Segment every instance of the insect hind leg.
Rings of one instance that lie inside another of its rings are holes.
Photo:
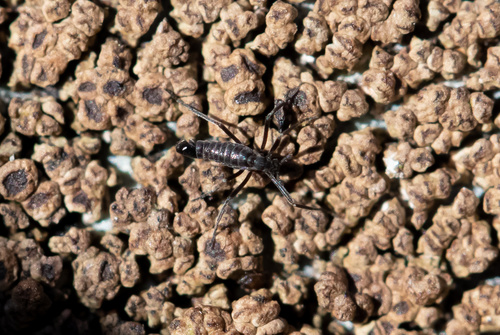
[[[187,108],[197,116],[200,118],[217,126],[227,135],[234,141],[237,143],[241,144],[242,143],[224,124],[218,120],[214,119],[207,115],[202,113],[201,111],[183,101],[182,99],[172,91],[168,89],[165,89],[178,103]]]
[[[272,118],[276,113],[279,109],[285,106],[285,102],[282,100],[277,100],[278,102],[270,113],[266,116],[265,121],[264,131],[261,145],[260,147],[261,151],[263,151],[267,142],[268,135]]]
[[[206,192],[202,192],[202,194],[198,197],[192,200],[194,201],[202,199],[204,199],[211,196],[211,195],[220,191],[220,187],[216,189],[211,191]],[[222,181],[225,183],[226,183],[233,180],[242,174],[242,173],[247,170],[240,170],[235,173],[231,175],[227,178]]]
[[[303,209],[312,210],[319,210],[324,211],[324,209],[319,207],[315,207],[304,205],[298,203],[293,199],[281,180],[272,175],[272,174],[268,173],[267,175],[275,185],[291,206]]]
[[[217,216],[213,234],[211,242],[212,249],[214,248],[215,244],[215,239],[218,227],[219,224],[226,209],[229,204],[243,188],[248,182],[249,181],[253,171],[249,171],[245,178],[241,183],[241,184],[236,187],[225,200],[220,211]]]
[[[297,128],[302,125],[304,127],[320,118],[318,117],[311,117],[299,122],[298,122],[292,125],[279,135],[276,139],[268,153],[268,155],[271,155],[279,146],[283,137],[287,135],[293,130]]]

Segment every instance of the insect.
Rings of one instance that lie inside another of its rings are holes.
[[[226,199],[217,217],[211,243],[213,247],[219,223],[228,205],[249,181],[253,173],[263,173],[272,181],[291,206],[311,210],[322,210],[324,209],[303,205],[295,202],[280,179],[280,168],[287,161],[291,159],[293,155],[288,155],[282,158],[276,157],[275,152],[278,148],[282,138],[303,123],[313,121],[318,118],[311,118],[295,124],[282,131],[267,152],[264,149],[267,139],[272,118],[277,112],[280,116],[277,121],[280,129],[284,127],[286,110],[291,108],[301,85],[287,92],[284,100],[279,99],[275,101],[274,109],[266,117],[263,138],[260,148],[254,149],[242,143],[223,123],[204,114],[194,107],[186,103],[172,92],[167,91],[178,103],[186,107],[197,116],[217,126],[235,142],[221,142],[213,140],[181,140],[176,146],[176,151],[190,158],[216,162],[233,169],[240,170],[229,178],[234,179],[246,171],[249,171],[244,179],[230,194]]]

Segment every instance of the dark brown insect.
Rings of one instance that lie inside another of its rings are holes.
[[[293,155],[288,155],[283,158],[279,157],[275,157],[274,153],[279,146],[283,137],[303,123],[315,120],[316,118],[308,119],[301,123],[297,123],[281,132],[273,144],[270,150],[266,152],[264,149],[267,139],[271,121],[274,115],[279,112],[283,115],[289,109],[291,109],[293,102],[299,91],[300,85],[287,93],[284,100],[276,100],[274,108],[266,117],[262,144],[259,149],[254,149],[244,144],[221,122],[211,118],[183,101],[172,92],[168,91],[176,100],[180,104],[191,110],[194,114],[208,122],[215,124],[235,142],[221,142],[213,140],[181,141],[176,145],[177,152],[191,158],[217,162],[223,165],[231,168],[241,170],[230,177],[233,179],[240,175],[245,171],[249,171],[242,183],[233,190],[224,202],[221,210],[218,214],[212,239],[212,245],[214,243],[218,225],[228,205],[243,188],[246,185],[253,173],[262,173],[269,177],[291,206],[304,209],[313,210],[322,210],[322,209],[299,204],[295,202],[279,177],[279,171],[284,162],[291,159]],[[282,124],[278,118],[278,125],[281,129]]]

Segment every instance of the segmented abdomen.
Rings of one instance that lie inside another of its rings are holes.
[[[248,157],[255,157],[256,153],[250,148],[244,145],[230,142],[204,141],[196,141],[196,152],[197,158],[209,161],[213,161],[222,164],[231,168],[240,169],[252,168],[248,163]]]

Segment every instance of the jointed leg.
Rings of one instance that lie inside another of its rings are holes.
[[[320,117],[312,117],[306,119],[301,122],[298,122],[288,128],[276,138],[276,139],[268,153],[268,155],[272,154],[279,146],[281,141],[283,137],[290,133],[293,130],[299,127],[300,126],[306,126],[307,124],[312,122],[318,119]]]
[[[242,142],[226,127],[223,123],[204,114],[200,111],[194,107],[186,103],[181,99],[173,92],[167,89],[165,89],[177,102],[190,110],[197,116],[204,120],[213,124],[217,126],[226,134],[237,143],[241,144]]]
[[[284,164],[286,162],[292,159],[293,157],[293,155],[291,154],[286,155],[284,158],[282,158],[280,162],[280,166]]]
[[[299,85],[294,88],[289,90],[286,94],[285,99],[295,99],[295,98],[299,91],[302,85],[307,84],[307,82],[301,82]]]
[[[220,187],[219,189],[215,189],[215,190],[203,193],[203,191],[200,197],[193,199],[193,201],[200,200],[198,199],[203,199],[219,191]],[[226,182],[230,181],[241,175],[245,170],[239,170],[239,171],[233,174],[223,181]]]
[[[270,113],[266,116],[265,120],[265,124],[263,138],[260,148],[263,151],[267,142],[267,139],[271,121],[276,112],[286,104],[283,100],[278,100],[278,102]]]
[[[242,174],[245,170],[239,170],[239,171],[233,174],[226,179],[228,181],[230,181],[236,178]]]
[[[290,194],[283,184],[281,180],[277,179],[274,175],[268,174],[267,175],[275,185],[285,198],[287,201],[291,206],[303,209],[312,210],[323,210],[322,208],[309,206],[300,204],[296,202],[295,201],[291,196]]]
[[[235,188],[224,202],[220,211],[216,219],[216,223],[214,229],[214,231],[211,243],[213,249],[214,246],[216,234],[220,220],[221,220],[223,215],[225,212],[226,208],[228,205],[236,196],[243,188],[247,183],[249,181],[253,171],[249,171],[242,183]]]

